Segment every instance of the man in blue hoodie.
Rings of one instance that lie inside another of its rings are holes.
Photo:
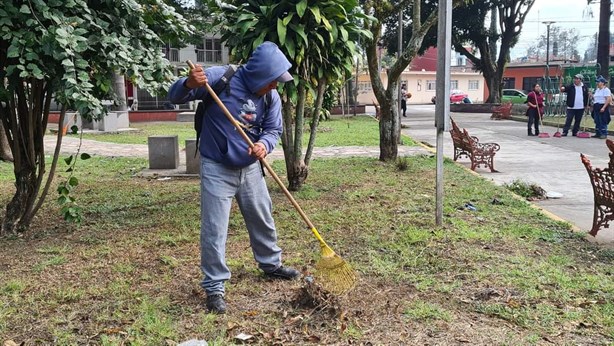
[[[272,213],[272,203],[259,161],[274,149],[282,132],[281,101],[276,89],[279,82],[287,82],[293,79],[288,70],[292,65],[273,42],[264,42],[256,48],[245,65],[241,66],[230,80],[228,92],[223,91],[218,96],[229,111],[242,126],[254,144],[253,149],[249,146],[215,102],[208,106],[203,119],[200,140],[201,168],[201,267],[204,277],[201,285],[207,294],[206,306],[209,311],[215,313],[225,313],[224,284],[232,276],[225,260],[225,249],[232,199],[236,198],[247,228],[254,257],[266,277],[280,279],[296,279],[300,273],[293,268],[281,266],[281,250],[277,244],[277,235]],[[181,78],[172,85],[169,93],[170,101],[176,104],[196,100],[203,100],[207,93],[204,85],[210,81],[213,86],[224,74],[227,67],[220,66],[203,69],[198,64],[186,78]],[[272,97],[266,97],[269,92]]]

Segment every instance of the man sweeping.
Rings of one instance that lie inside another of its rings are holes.
[[[208,105],[203,119],[200,137],[201,173],[201,267],[204,277],[201,284],[207,295],[206,306],[209,311],[215,313],[226,313],[224,283],[232,277],[225,260],[225,250],[232,199],[236,199],[246,225],[254,258],[266,277],[277,279],[295,279],[301,274],[293,268],[282,266],[281,251],[277,244],[277,234],[272,214],[272,203],[259,161],[274,149],[282,133],[281,101],[276,89],[279,82],[288,82],[293,79],[288,70],[292,65],[273,42],[264,42],[255,49],[247,63],[239,68],[229,82],[227,91],[221,92],[218,96],[255,145],[251,148],[242,138],[217,104]],[[225,73],[227,67],[213,67],[203,70],[198,64],[186,78],[181,78],[174,83],[169,91],[170,101],[175,104],[204,99],[207,93],[205,86],[208,82],[215,84]]]

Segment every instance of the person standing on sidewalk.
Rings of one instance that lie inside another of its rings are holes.
[[[596,78],[597,86],[593,94],[594,102],[592,115],[595,122],[595,134],[591,137],[603,139],[607,138],[608,132],[608,125],[611,119],[610,112],[610,105],[612,98],[610,89],[605,86],[607,80],[601,75]]]
[[[544,99],[543,95],[542,90],[539,84],[535,84],[533,87],[533,91],[527,95],[527,102],[528,108],[526,114],[528,118],[527,126],[528,136],[536,136],[540,134],[539,127],[540,121],[544,111],[543,104]],[[531,132],[533,127],[535,128],[535,133]]]
[[[208,106],[203,117],[200,139],[201,211],[200,247],[201,255],[201,268],[204,277],[201,284],[207,295],[206,306],[210,312],[221,314],[226,312],[225,293],[225,283],[232,275],[226,263],[226,244],[232,200],[236,199],[247,229],[254,258],[266,277],[274,279],[296,279],[301,273],[290,267],[282,266],[281,250],[277,243],[277,233],[272,213],[272,203],[259,160],[264,159],[274,148],[279,140],[282,130],[281,101],[276,89],[279,82],[288,82],[294,79],[288,71],[292,65],[277,46],[271,42],[264,42],[255,49],[245,65],[241,66],[229,81],[227,92],[223,92],[218,96],[238,123],[250,130],[246,132],[254,144],[251,149],[218,105],[214,103]],[[170,101],[175,104],[204,99],[207,94],[205,86],[210,80],[212,86],[224,75],[227,67],[215,66],[205,70],[198,65],[184,78],[179,78],[171,87],[169,93]],[[249,117],[243,110],[250,109]],[[270,92],[270,103],[267,96]]]
[[[589,106],[588,103],[588,88],[582,81],[584,76],[580,74],[575,74],[573,84],[567,86],[563,86],[559,89],[567,95],[566,105],[567,103],[565,126],[564,124],[562,136],[567,136],[570,129],[572,130],[572,136],[577,136],[582,118],[585,111],[588,111]],[[572,120],[573,122],[573,128],[571,128]]]
[[[401,90],[401,102],[402,116],[405,117],[406,117],[407,100],[412,97],[412,94],[408,92],[405,85],[402,85]]]

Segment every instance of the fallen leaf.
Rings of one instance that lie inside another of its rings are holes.
[[[519,308],[521,306],[519,302],[513,299],[509,299],[507,303],[508,306],[512,308]]]
[[[229,331],[237,327],[238,326],[240,325],[234,322],[230,321],[227,324],[227,330]]]

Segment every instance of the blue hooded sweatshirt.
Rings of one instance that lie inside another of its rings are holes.
[[[230,80],[230,93],[224,91],[218,96],[236,120],[244,125],[243,129],[254,143],[259,142],[265,145],[268,154],[274,149],[282,132],[281,103],[279,95],[275,89],[271,91],[271,104],[265,107],[266,95],[258,96],[257,92],[282,75],[290,68],[291,64],[275,44],[271,42],[264,42],[256,48],[245,65],[241,66]],[[215,102],[207,107],[203,121],[200,138],[200,155],[232,168],[243,168],[258,160],[248,155],[248,145]],[[184,103],[194,100],[203,100],[207,93],[206,88],[189,89],[184,86],[186,76],[176,81],[169,90],[169,98],[172,103]],[[214,85],[225,73],[227,66],[217,66],[205,69],[209,85]]]

